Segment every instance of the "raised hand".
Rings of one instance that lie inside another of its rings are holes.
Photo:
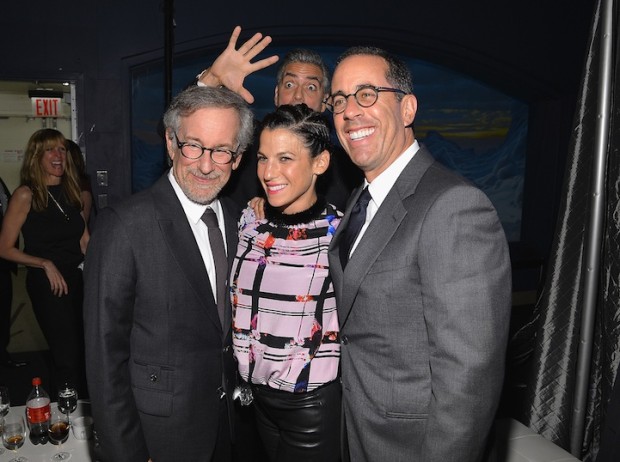
[[[236,50],[237,41],[241,32],[241,26],[236,26],[232,32],[227,48],[216,58],[211,67],[202,72],[199,81],[208,86],[215,86],[222,85],[237,93],[249,103],[254,103],[254,97],[243,85],[245,77],[252,73],[265,68],[277,62],[279,58],[275,55],[254,62],[250,62],[272,42],[271,36],[264,36],[260,33],[256,33]]]

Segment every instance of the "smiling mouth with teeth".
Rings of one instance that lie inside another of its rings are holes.
[[[374,133],[375,129],[373,128],[366,128],[359,130],[355,131],[351,131],[349,134],[351,140],[357,140],[368,136]]]
[[[277,185],[271,186],[267,185],[267,188],[269,192],[276,192],[281,190],[285,188],[287,186],[285,185]]]

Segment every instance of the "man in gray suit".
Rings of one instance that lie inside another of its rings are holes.
[[[252,139],[253,115],[243,99],[227,89],[192,87],[177,95],[164,116],[165,136],[172,169],[150,188],[133,196],[119,206],[102,209],[88,251],[85,266],[85,328],[88,385],[104,462],[134,462],[213,461],[230,460],[230,428],[231,396],[236,369],[232,355],[230,302],[225,294],[226,278],[235,253],[237,242],[236,220],[238,215],[232,204],[217,197],[239,163],[241,154]],[[219,250],[210,241],[219,236]]]
[[[504,376],[504,361],[510,313],[511,284],[509,256],[505,236],[496,213],[487,196],[463,179],[439,165],[415,138],[412,126],[418,103],[412,92],[411,75],[404,63],[378,48],[361,47],[348,50],[340,57],[332,79],[332,92],[327,102],[334,115],[334,123],[340,142],[355,164],[364,171],[364,185],[354,192],[330,250],[330,267],[336,292],[342,341],[341,358],[344,416],[351,461],[463,462],[480,461],[498,404]],[[362,231],[352,229],[358,220]]]

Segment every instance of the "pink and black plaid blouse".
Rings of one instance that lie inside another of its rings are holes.
[[[328,247],[342,216],[334,207],[320,199],[311,209],[294,215],[283,215],[268,207],[267,214],[268,220],[257,220],[251,208],[245,209],[239,223],[239,242],[231,273],[231,293],[233,312],[233,345],[241,377],[255,384],[267,385],[272,388],[296,393],[309,391],[337,379],[340,352],[338,320],[333,286],[329,274]]]

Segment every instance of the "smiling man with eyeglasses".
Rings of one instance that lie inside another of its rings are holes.
[[[172,173],[178,185],[189,199],[199,204],[207,204],[215,199],[230,178],[232,171],[236,169],[241,159],[237,154],[238,144],[235,138],[235,130],[226,127],[235,127],[236,113],[230,108],[204,108],[198,110],[196,115],[185,118],[178,130],[182,135],[181,140],[176,130],[170,130],[167,136],[168,151],[172,162]],[[206,148],[201,143],[210,144],[217,147]]]
[[[97,228],[91,240],[85,266],[85,296],[84,309],[88,384],[103,460],[119,462],[171,462],[179,460],[202,462],[227,462],[232,456],[230,424],[236,368],[232,354],[230,299],[226,295],[227,277],[237,245],[237,219],[239,212],[233,202],[218,195],[229,180],[253,134],[253,115],[243,99],[227,89],[191,87],[175,97],[164,116],[167,149],[172,168],[150,188],[131,197],[120,205],[103,209],[97,220]]]
[[[345,437],[350,454],[345,454],[342,460],[360,461],[479,462],[483,456],[502,388],[510,309],[511,285],[508,249],[504,232],[492,204],[480,190],[436,162],[426,147],[415,139],[413,124],[418,108],[409,71],[403,61],[376,47],[356,47],[345,52],[339,59],[332,79],[332,92],[326,102],[333,113],[337,136],[352,161],[364,172],[365,181],[352,195],[345,215],[332,241],[329,252],[330,272],[335,288],[341,334],[341,364]]]

